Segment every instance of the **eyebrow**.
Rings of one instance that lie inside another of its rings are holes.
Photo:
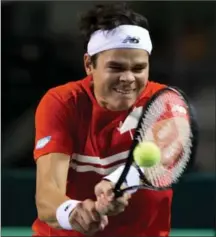
[[[109,61],[108,63],[107,61],[107,66],[124,67],[126,64],[124,62],[122,63],[115,61]],[[133,67],[144,67],[148,65],[148,63],[146,62],[138,62],[134,64]]]

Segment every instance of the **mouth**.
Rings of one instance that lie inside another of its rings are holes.
[[[122,89],[113,88],[114,91],[120,94],[127,95],[129,95],[133,93],[136,89],[126,89],[122,90]]]

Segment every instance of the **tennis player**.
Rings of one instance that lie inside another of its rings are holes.
[[[84,37],[85,43],[84,65],[87,76],[75,82],[71,82],[51,89],[43,96],[38,106],[35,118],[36,136],[35,140],[34,157],[37,167],[36,202],[38,217],[33,224],[32,228],[35,236],[81,236],[85,235],[104,236],[168,236],[170,229],[170,211],[172,196],[172,190],[157,192],[146,190],[138,191],[132,195],[126,194],[114,201],[110,195],[110,200],[106,215],[101,215],[96,211],[95,202],[97,197],[99,202],[102,195],[114,185],[111,176],[125,161],[133,138],[133,134],[142,107],[154,93],[165,86],[149,80],[149,57],[152,51],[152,44],[146,18],[128,8],[126,4],[117,4],[111,3],[111,5],[97,6],[85,14],[81,19],[80,29]]]

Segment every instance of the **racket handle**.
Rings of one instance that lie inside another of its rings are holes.
[[[114,190],[115,198],[118,198],[124,195],[122,194],[125,193],[121,190],[116,190],[118,189]]]

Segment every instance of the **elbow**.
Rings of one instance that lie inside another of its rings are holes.
[[[36,201],[37,215],[39,220],[47,224],[51,227],[57,229],[62,229],[59,225],[58,221],[56,219],[56,213],[52,210],[51,209],[45,200],[41,199],[36,199]]]
[[[55,221],[56,221],[56,214],[54,210],[50,207],[50,205],[49,201],[47,201],[43,196],[42,198],[37,196],[36,199],[36,206],[38,219],[44,222],[49,223]]]
[[[55,218],[53,214],[47,211],[43,211],[42,209],[38,208],[37,207],[38,219],[41,220],[41,221],[46,223],[49,224],[51,222],[55,221]]]

